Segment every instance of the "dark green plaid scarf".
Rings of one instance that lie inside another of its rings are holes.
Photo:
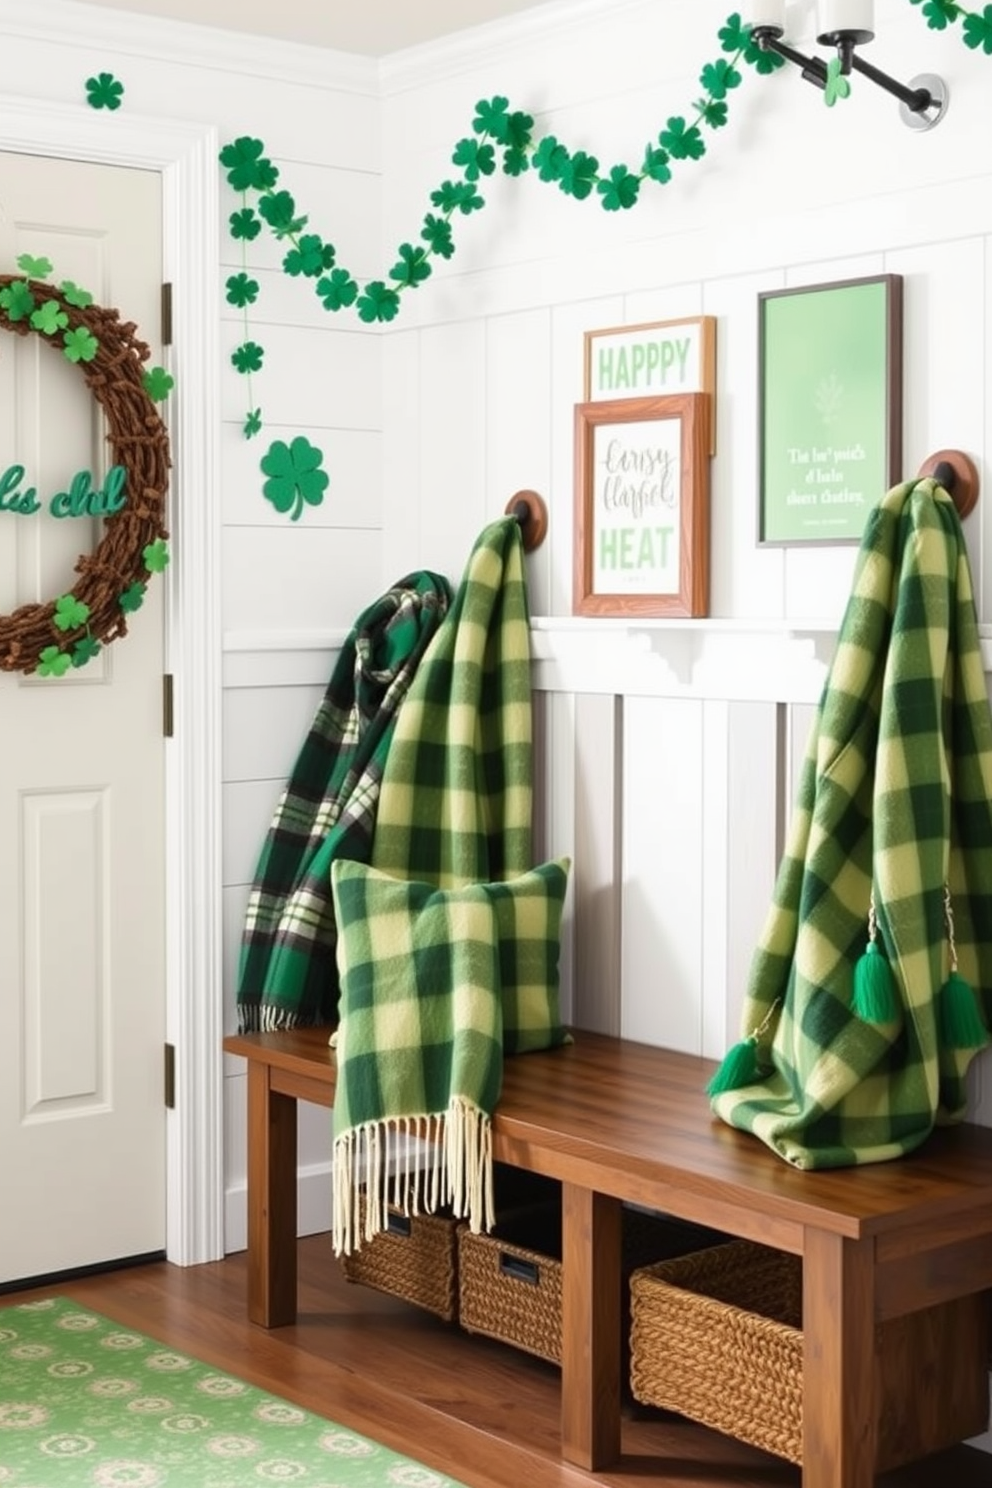
[[[792,822],[767,921],[752,963],[743,1020],[744,1041],[731,1050],[712,1083],[713,1109],[723,1120],[757,1135],[784,1159],[802,1168],[842,1166],[896,1158],[920,1145],[936,1124],[962,1118],[966,1104],[965,1074],[992,1021],[992,729],[966,547],[957,514],[947,493],[928,478],[895,487],[869,515],[849,601],[808,746]]]
[[[446,613],[452,594],[446,578],[424,571],[405,576],[359,616],[340,653],[326,691],[278,805],[262,849],[250,894],[242,939],[237,996],[240,1031],[335,1023],[337,1007],[336,933],[330,884],[330,865],[337,857],[368,861],[381,779],[398,710],[425,652]]]
[[[334,1249],[347,1251],[380,1229],[391,1182],[404,1208],[447,1201],[477,1229],[492,1225],[491,1115],[501,1088],[503,1047],[503,985],[518,976],[512,961],[520,938],[512,925],[503,945],[498,926],[510,878],[531,879],[532,737],[529,626],[520,526],[508,518],[486,527],[474,546],[461,585],[400,710],[383,775],[370,866],[338,862],[332,879],[341,932],[338,953],[342,984],[334,1122]],[[359,1187],[367,1180],[364,1237],[355,1231]],[[410,1140],[420,1138],[433,1158],[419,1194],[423,1164]],[[564,893],[564,870],[557,865],[559,905]],[[530,893],[546,898],[543,879]]]

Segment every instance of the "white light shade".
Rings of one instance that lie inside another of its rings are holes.
[[[874,35],[874,12],[873,0],[817,0],[818,38],[838,32],[859,32],[870,36]]]
[[[785,30],[785,0],[754,0],[744,8],[746,12],[744,19],[753,28],[771,28],[783,34]]]

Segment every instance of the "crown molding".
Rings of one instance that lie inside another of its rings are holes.
[[[51,46],[54,38],[83,52],[137,56],[170,63],[378,97],[379,93],[379,65],[375,59],[305,44],[89,5],[82,0],[33,0],[29,9],[21,0],[0,0],[0,31],[7,35]]]
[[[565,30],[576,30],[597,19],[615,20],[621,13],[645,9],[645,0],[550,0],[546,4],[387,55],[379,63],[380,92],[384,98],[407,90],[478,69],[482,60],[488,69],[522,57],[547,54],[561,39]]]

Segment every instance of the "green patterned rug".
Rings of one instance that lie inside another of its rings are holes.
[[[301,1485],[305,1488],[460,1488],[454,1481],[380,1445],[61,1298],[0,1308],[0,1488],[245,1488],[275,1484]]]

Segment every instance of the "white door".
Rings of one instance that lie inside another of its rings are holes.
[[[128,634],[80,670],[54,680],[0,673],[0,1283],[162,1250],[165,1244],[166,1163],[163,1064],[165,1018],[164,747],[162,727],[163,583],[152,579],[142,608],[129,619]],[[136,325],[160,362],[161,248],[160,178],[157,173],[0,153],[0,273],[15,273],[23,252],[52,261],[51,281],[71,280]],[[49,600],[72,587],[76,560],[99,543],[98,518],[56,519],[48,511],[48,496],[65,490],[80,469],[102,477],[112,463],[100,412],[79,370],[32,335],[22,337],[0,329],[0,472],[21,464],[43,507],[33,516],[0,511],[0,615],[23,603]]]

